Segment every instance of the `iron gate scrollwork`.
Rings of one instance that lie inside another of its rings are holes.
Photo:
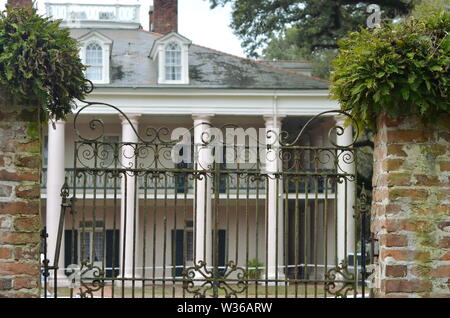
[[[317,120],[339,114],[352,120],[348,114],[337,111],[325,112],[312,118],[294,132],[265,130],[263,138],[249,146],[231,145],[211,133],[212,129],[222,132],[241,128],[234,125],[215,127],[206,122],[196,143],[188,145],[183,135],[173,139],[169,128],[147,128],[138,130],[121,110],[111,105],[99,103],[88,103],[74,115],[75,136],[73,165],[67,172],[65,185],[62,191],[62,207],[54,264],[45,266],[45,275],[72,275],[58,267],[60,256],[66,270],[71,265],[78,266],[79,284],[64,287],[54,278],[53,290],[55,295],[74,297],[330,297],[364,296],[365,260],[365,221],[368,201],[365,192],[359,201],[356,191],[357,173],[346,168],[357,161],[357,148],[353,146],[359,134],[358,129],[349,145],[337,145],[335,136],[344,135],[344,127],[332,125],[325,146],[303,145],[304,137]],[[100,119],[92,119],[86,122],[83,114],[87,108],[96,106],[109,107],[117,111],[135,134],[135,141],[122,141],[105,138],[105,123]],[[182,130],[189,136],[198,135],[197,126]],[[278,161],[281,169],[270,170],[270,160]],[[202,150],[207,150],[212,161],[202,161]],[[174,154],[184,158],[181,162],[174,161]],[[246,160],[238,161],[240,157],[257,159],[253,162]],[[192,150],[192,161],[185,160]]]

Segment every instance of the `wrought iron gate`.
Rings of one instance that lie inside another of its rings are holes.
[[[83,128],[79,121],[83,110],[96,104],[88,104],[74,116],[75,141],[73,168],[67,170],[66,181],[61,193],[62,205],[54,264],[43,263],[45,287],[56,297],[305,297],[364,297],[366,270],[366,225],[367,199],[364,190],[357,195],[357,174],[342,167],[357,162],[357,149],[352,145],[337,145],[333,136],[343,134],[343,127],[332,127],[328,147],[301,146],[302,135],[320,118],[341,113],[336,111],[325,112],[313,118],[293,134],[275,131],[265,131],[264,142],[257,142],[253,146],[231,145],[214,137],[210,130],[223,131],[236,126],[207,127],[193,146],[184,143],[188,138],[171,139],[171,131],[166,128],[148,128],[141,137],[127,116],[114,106],[101,104],[116,109],[136,133],[136,142],[125,142],[105,138],[103,121],[94,118]],[[183,131],[186,135],[194,134],[198,126]],[[210,162],[201,155],[202,150],[208,151]],[[269,169],[271,159],[278,162],[274,169]],[[184,159],[175,164],[174,154]],[[67,281],[54,279],[67,276]]]

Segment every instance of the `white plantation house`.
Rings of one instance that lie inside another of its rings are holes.
[[[228,294],[254,295],[248,288],[250,279],[266,286],[313,284],[330,277],[330,270],[340,273],[346,279],[350,279],[339,264],[345,261],[353,272],[358,236],[355,225],[355,157],[348,147],[353,141],[352,129],[333,129],[336,125],[343,126],[344,117],[338,115],[339,104],[328,99],[328,82],[309,75],[308,63],[292,61],[267,62],[244,59],[192,43],[177,26],[177,1],[155,1],[150,13],[151,31],[140,28],[139,10],[148,10],[138,5],[68,4],[46,3],[47,16],[61,20],[79,42],[81,58],[88,67],[86,74],[95,86],[73,115],[48,127],[45,138],[45,155],[42,201],[48,236],[48,257],[53,265],[55,251],[59,251],[57,274],[61,282],[66,280],[68,266],[74,264],[87,267],[91,276],[99,275],[106,278],[106,285],[184,286],[183,293],[196,296],[207,294],[211,277],[222,277],[215,286]],[[61,198],[61,190],[66,179],[68,192]]]

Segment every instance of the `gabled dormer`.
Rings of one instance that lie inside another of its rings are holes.
[[[158,84],[189,84],[189,48],[192,42],[188,39],[175,32],[171,32],[155,41],[151,50],[150,57],[157,62],[158,68]]]
[[[97,31],[91,31],[78,39],[81,46],[80,52],[82,61],[87,67],[86,74],[87,78],[95,84],[110,84],[110,60],[113,41],[109,38]]]

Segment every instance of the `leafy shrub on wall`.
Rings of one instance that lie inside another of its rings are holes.
[[[85,67],[80,60],[77,41],[70,37],[69,29],[60,28],[60,21],[53,21],[38,15],[35,9],[8,9],[0,13],[0,95],[2,104],[11,103],[22,105],[33,105],[40,106],[47,115],[54,119],[62,119],[74,108],[74,99],[81,99],[90,88],[84,74]]]
[[[340,48],[338,57],[334,62],[335,70],[332,74],[331,96],[339,101],[343,110],[349,112],[362,125],[374,128],[377,116],[384,111],[392,117],[416,115],[425,122],[431,122],[435,120],[443,113],[450,114],[449,82],[450,76],[450,13],[443,10],[436,10],[434,14],[419,18],[411,17],[399,23],[386,25],[374,30],[362,30],[358,32],[353,32],[338,43]]]

